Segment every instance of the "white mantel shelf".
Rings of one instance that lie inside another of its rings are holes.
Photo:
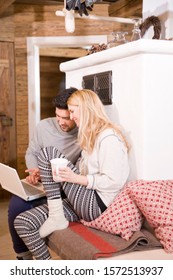
[[[67,72],[77,70],[83,68],[97,65],[109,62],[115,60],[141,54],[164,54],[173,55],[173,41],[163,40],[142,39],[140,40],[131,42],[118,46],[99,52],[83,57],[76,59],[63,63],[61,63],[60,68],[61,72]]]

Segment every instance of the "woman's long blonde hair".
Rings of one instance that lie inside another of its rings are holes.
[[[95,141],[100,132],[101,132],[107,128],[111,128],[115,130],[124,143],[128,149],[128,145],[125,138],[117,125],[113,124],[109,119],[106,113],[103,105],[100,99],[96,93],[90,90],[84,89],[82,90],[78,90],[73,93],[69,98],[67,102],[68,105],[79,106],[80,116],[80,120],[78,134],[78,140],[80,145],[82,149],[87,151],[87,152],[91,153],[94,147]]]

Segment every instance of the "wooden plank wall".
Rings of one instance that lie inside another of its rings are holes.
[[[57,6],[47,5],[49,6],[35,5],[30,5],[14,4],[7,9],[5,13],[0,16],[0,41],[13,41],[15,46],[15,64],[16,86],[16,116],[17,138],[17,168],[21,177],[24,176],[25,165],[25,161],[24,157],[26,149],[28,145],[28,95],[27,72],[27,60],[26,37],[31,36],[68,36],[69,34],[65,31],[64,24],[64,18],[55,16],[55,11],[57,10]],[[78,19],[76,25],[76,29],[73,35],[76,36],[81,35],[108,34],[113,27],[112,23],[106,24],[104,23]],[[108,15],[108,6],[105,4],[105,8],[100,11],[101,15]],[[60,10],[64,7],[58,6]]]
[[[28,95],[27,72],[27,59],[26,38],[29,36],[68,36],[69,34],[65,31],[64,24],[64,18],[55,16],[55,11],[58,9],[62,10],[63,6],[55,6],[49,5],[45,6],[41,5],[13,4],[0,17],[0,41],[10,41],[14,42],[15,48],[15,64],[16,86],[16,116],[17,138],[17,166],[20,176],[24,176],[25,164],[24,156],[28,143]],[[72,35],[76,36],[83,35],[102,35],[109,34],[114,30],[128,30],[130,26],[122,26],[122,24],[110,22],[79,19],[76,20],[76,27],[75,31]],[[108,5],[99,5],[95,4],[93,13],[104,16],[108,16]]]
[[[40,81],[41,109],[41,119],[43,119],[51,116],[55,116],[55,111],[53,106],[52,103],[53,98],[61,91],[64,89],[65,85],[65,75],[63,72],[59,71],[59,67],[60,63],[70,60],[64,57],[52,57],[44,56],[46,57],[41,56],[40,59]]]
[[[14,8],[12,4],[2,15],[0,15],[0,41],[9,42],[14,42]]]
[[[113,4],[110,6],[109,10],[109,14],[110,16],[119,17],[121,14],[121,17],[127,18],[130,17],[142,17],[142,0],[121,0],[117,1]]]

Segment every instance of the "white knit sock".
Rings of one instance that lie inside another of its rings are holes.
[[[64,229],[68,227],[69,223],[65,217],[64,214],[62,200],[60,199],[55,199],[51,200],[47,200],[48,204],[49,212],[49,216],[48,218],[40,228],[39,233],[41,238],[43,238],[47,236],[56,230],[60,230]]]

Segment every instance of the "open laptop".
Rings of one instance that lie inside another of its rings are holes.
[[[39,183],[36,185],[29,184],[25,179],[20,180],[19,176],[17,172],[14,168],[10,167],[7,165],[0,163],[0,183],[2,186],[2,188],[18,196],[27,201],[37,199],[37,198],[45,196],[45,193],[43,189],[43,185],[40,183]]]

